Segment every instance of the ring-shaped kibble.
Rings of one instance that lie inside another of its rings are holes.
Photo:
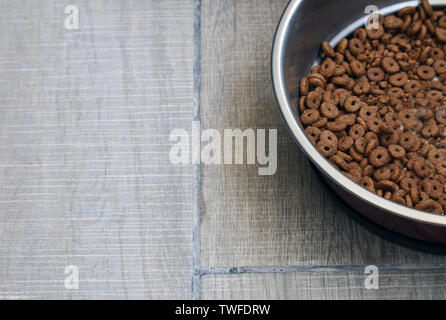
[[[440,42],[446,42],[446,29],[439,27],[437,27],[435,31],[435,34],[437,38]]]
[[[379,168],[384,166],[389,163],[390,159],[390,156],[386,148],[379,146],[372,151],[369,156],[369,161],[375,168]]]
[[[428,124],[421,130],[421,134],[424,138],[428,138],[433,137],[437,135],[439,130],[438,131],[438,126],[434,124]]]
[[[323,102],[321,105],[320,110],[322,115],[328,119],[334,119],[339,115],[339,111],[335,104],[334,104],[330,102]]]
[[[431,67],[426,65],[422,65],[417,68],[417,74],[421,79],[426,80],[432,80],[435,76],[435,70]]]
[[[366,73],[366,69],[364,64],[357,60],[353,60],[350,64],[350,67],[354,75],[358,77],[363,75]]]
[[[356,56],[364,52],[364,46],[361,40],[357,39],[358,38],[354,38],[350,40],[349,41],[349,50]]]
[[[392,98],[400,98],[404,95],[404,91],[399,87],[392,87],[387,90],[387,95]]]
[[[389,180],[391,176],[391,172],[389,168],[389,167],[386,166],[375,170],[373,174],[373,177],[378,181],[385,180]]]
[[[320,73],[326,78],[328,78],[334,75],[337,66],[336,64],[332,59],[328,58],[326,58],[320,67]]]
[[[368,76],[369,80],[377,82],[383,81],[385,78],[385,72],[379,67],[373,67],[367,70],[367,78]]]
[[[400,119],[402,121],[411,121],[416,120],[416,110],[414,109],[402,109],[398,114],[398,119]]]
[[[397,130],[392,133],[384,134],[380,136],[380,144],[385,147],[389,147],[389,146],[394,144],[398,144],[400,137],[400,135]]]
[[[409,94],[414,95],[421,91],[421,87],[422,89],[420,82],[417,80],[409,80],[404,86],[404,91]]]
[[[434,68],[436,73],[438,74],[442,74],[446,72],[446,61],[441,59],[442,60],[436,60],[433,65]]]
[[[370,119],[366,119],[367,127],[369,130],[377,134],[379,134],[380,133],[383,126],[383,122],[381,119],[377,118],[368,118]]]
[[[379,145],[378,139],[375,139],[367,140],[367,138],[365,138],[367,142],[367,145],[364,151],[364,155],[367,156],[369,156],[372,151]]]
[[[394,59],[390,57],[386,57],[382,59],[382,61],[381,65],[385,72],[386,71],[388,73],[395,73],[399,71],[400,69],[400,67],[397,61]]]
[[[362,106],[359,112],[359,116],[363,119],[365,120],[369,119],[376,118],[378,109],[377,108],[376,106],[371,106],[366,105]]]
[[[433,180],[431,181],[432,187],[432,189],[430,194],[429,195],[433,198],[440,198],[443,194],[444,193],[443,190],[444,187],[443,186],[439,181]]]
[[[398,72],[400,73],[396,73],[390,76],[388,81],[391,85],[396,87],[400,87],[406,84],[408,80],[408,77],[406,72]]]
[[[358,139],[364,136],[365,132],[365,128],[362,125],[358,124],[354,124],[354,125],[350,127],[349,134],[353,139]]]
[[[431,181],[427,180],[422,180],[419,184],[419,190],[422,192],[427,193],[425,194],[430,195],[432,191],[432,185]]]
[[[354,143],[354,139],[350,136],[346,136],[339,139],[338,145],[338,149],[342,151],[347,151],[352,147]]]
[[[400,135],[399,144],[407,150],[409,150],[413,148],[416,145],[417,141],[417,137],[414,133],[407,131],[405,132],[404,132]]]
[[[320,114],[318,110],[314,109],[307,109],[301,114],[300,118],[301,122],[306,125],[309,125],[315,122],[320,119]]]
[[[338,143],[338,139],[337,137],[334,133],[329,130],[324,130],[321,132],[320,139],[322,140],[326,140],[332,143],[333,143],[336,147]]]
[[[319,139],[321,132],[321,130],[320,129],[315,127],[309,126],[304,130],[308,138],[315,144],[316,144]]]
[[[439,174],[446,177],[446,160],[440,160],[435,163],[435,168],[438,174]]]
[[[398,29],[402,27],[403,25],[403,20],[400,18],[395,17],[397,16],[391,15],[386,17],[385,18],[384,23],[384,27],[387,29]]]
[[[402,146],[394,144],[393,144],[388,147],[389,152],[392,157],[396,159],[400,159],[406,156],[406,151]]]
[[[406,177],[400,181],[400,187],[407,192],[409,192],[413,189],[412,188],[417,186],[417,182],[414,178]]]
[[[418,158],[414,160],[413,165],[413,169],[416,175],[421,178],[425,178],[428,177],[431,172],[430,168],[429,167],[426,163],[424,159],[420,158]]]
[[[323,41],[322,44],[322,49],[326,56],[333,57],[335,54],[334,50],[331,46],[327,41]]]
[[[365,149],[367,146],[367,142],[364,137],[360,137],[356,139],[354,145],[355,149],[358,153],[363,154]]]
[[[425,199],[427,200],[422,200],[415,205],[415,209],[428,212],[433,213],[441,214],[443,211],[441,204],[432,199]]]
[[[354,87],[353,88],[353,92],[357,95],[362,95],[368,93],[370,90],[370,86],[368,82],[364,81],[359,81],[361,82],[356,83]]]
[[[430,50],[430,55],[433,59],[437,61],[438,60],[442,60],[444,57],[444,53],[442,49],[438,48],[432,48],[431,52]]]
[[[379,39],[384,36],[385,31],[382,25],[380,24],[379,23],[378,28],[367,28],[366,31],[368,37],[373,40]]]
[[[389,171],[390,169],[391,175],[390,180],[395,181],[397,181],[399,177],[400,172],[400,168],[394,163],[392,163],[388,165]]]
[[[438,19],[437,23],[439,27],[444,28],[446,28],[446,15],[443,16],[442,16]]]
[[[443,161],[446,160],[445,158],[445,154],[444,150],[436,149],[431,149],[428,153],[428,160],[433,163],[435,163],[439,161]]]
[[[367,176],[365,176],[360,178],[359,184],[366,189],[372,192],[375,192],[374,182],[373,179]]]
[[[442,102],[443,98],[443,93],[441,91],[437,90],[429,90],[425,95],[427,99],[439,102]]]
[[[361,101],[359,97],[355,96],[349,96],[346,100],[344,105],[344,109],[348,112],[355,112],[361,108]]]
[[[321,139],[316,145],[317,148],[320,153],[326,157],[330,157],[334,155],[337,151],[337,148],[331,141],[327,140],[323,140]]]
[[[323,97],[321,93],[316,91],[311,91],[306,97],[306,106],[311,109],[318,109],[322,100],[322,96]]]
[[[443,107],[435,111],[435,118],[437,122],[441,124],[445,124],[446,122],[446,107]]]
[[[398,185],[395,183],[389,180],[381,180],[376,183],[376,187],[383,190],[383,191],[387,191],[394,192],[398,190]]]

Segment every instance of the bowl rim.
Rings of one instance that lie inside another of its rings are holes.
[[[291,20],[301,4],[304,0],[291,0],[288,4],[282,15],[274,36],[271,57],[271,72],[273,89],[278,105],[279,109],[286,124],[294,139],[307,156],[321,172],[327,176],[342,189],[372,206],[392,214],[418,222],[441,226],[446,226],[446,216],[429,213],[410,208],[383,198],[369,191],[352,181],[333,166],[330,163],[325,157],[320,154],[307,137],[295,117],[293,109],[289,103],[285,89],[284,77],[284,73],[281,67],[285,52],[286,37],[289,29]],[[417,4],[419,1],[410,1]],[[407,5],[408,1],[403,3]]]

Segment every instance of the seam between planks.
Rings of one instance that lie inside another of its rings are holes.
[[[191,285],[192,295],[192,299],[199,300],[201,295],[200,293],[201,289],[200,280],[201,282],[201,264],[200,259],[201,251],[201,247],[200,243],[201,239],[201,194],[202,190],[201,177],[201,161],[195,166],[194,193],[194,197],[195,201],[194,205],[194,209],[196,224],[194,228],[192,244],[193,248],[193,275]],[[201,123],[201,0],[194,0],[194,61],[193,70],[194,92],[194,121],[197,121]]]
[[[230,267],[213,267],[201,268],[199,273],[200,277],[207,275],[245,274],[284,273],[315,272],[333,271],[344,272],[363,272],[368,265],[366,264],[360,264],[356,265],[338,265],[326,266],[322,265],[318,266],[252,266]],[[430,265],[393,264],[374,264],[380,271],[393,271],[428,270],[446,270],[446,264]]]

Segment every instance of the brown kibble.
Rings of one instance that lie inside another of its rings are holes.
[[[305,129],[305,132],[307,136],[313,143],[314,144],[316,144],[319,139],[321,132],[321,130],[320,129],[315,127],[310,126]]]
[[[426,80],[432,80],[435,76],[435,71],[432,67],[425,65],[423,65],[417,68],[417,74],[421,79]]]
[[[320,114],[318,110],[314,109],[306,109],[302,114],[300,118],[301,122],[308,125],[313,123],[320,119]]]
[[[435,31],[435,33],[437,37],[438,40],[442,42],[446,42],[446,29],[440,28],[441,27],[437,27]]]
[[[415,13],[416,12],[416,8],[412,6],[408,6],[406,7],[405,7],[398,12],[398,17],[403,17],[407,15],[411,15]]]
[[[380,23],[377,29],[373,28],[367,28],[366,31],[368,37],[373,40],[378,39],[379,39],[383,36],[385,32],[383,27]]]
[[[372,81],[378,82],[384,80],[385,76],[385,74],[383,70],[381,68],[377,67],[373,67],[368,70],[367,73],[368,78]]]
[[[421,3],[422,7],[426,13],[427,15],[432,16],[433,14],[433,10],[428,0],[421,0]]]
[[[384,191],[389,191],[394,192],[398,190],[398,185],[395,183],[389,180],[383,180],[376,183],[376,187],[381,189]]]
[[[386,57],[382,59],[382,63],[381,64],[384,70],[388,73],[395,73],[399,71],[400,69],[398,62],[396,62],[393,58],[389,57]]]
[[[357,39],[358,38],[354,38],[349,41],[349,49],[354,55],[358,55],[362,53],[364,50],[364,46],[361,40]]]
[[[355,30],[350,38],[341,40],[335,50],[327,41],[321,44],[325,55],[321,64],[312,67],[308,78],[302,78],[299,84],[300,97],[298,103],[299,116],[306,135],[320,153],[348,178],[380,196],[399,204],[430,212],[444,214],[446,209],[446,26],[446,10],[433,10],[427,0],[423,0],[418,7],[406,7],[394,15],[380,16],[378,30],[362,28]]]
[[[389,168],[387,167],[383,167],[378,169],[373,172],[373,178],[378,181],[386,180],[390,179],[391,175],[391,172]]]
[[[370,177],[366,176],[365,176],[361,178],[359,182],[360,185],[369,191],[374,192],[375,192],[375,189],[374,182]]]
[[[388,148],[390,155],[394,158],[398,159],[402,158],[406,155],[406,151],[402,146],[393,144],[388,147]]]
[[[323,41],[325,42],[322,42],[322,49],[326,56],[330,57],[334,57],[335,53],[333,48],[331,46],[327,41]]]
[[[432,171],[426,163],[424,159],[420,158],[417,159],[413,161],[413,169],[417,176],[421,178],[425,178],[429,176]]]
[[[330,157],[337,153],[337,148],[331,141],[327,140],[319,140],[319,141],[316,146],[319,152],[320,152],[326,157]]]
[[[351,96],[347,98],[344,105],[344,109],[348,112],[355,112],[361,108],[361,101],[359,97],[355,96]]]
[[[327,57],[321,65],[320,69],[320,73],[327,79],[333,76],[335,72],[337,65],[332,59],[328,58]]]
[[[334,119],[339,115],[339,111],[335,104],[328,102],[323,102],[321,105],[320,110],[323,116],[327,118],[328,119]]]
[[[424,200],[420,201],[416,206],[415,204],[415,209],[432,213],[441,214],[443,213],[443,209],[441,205],[439,203],[432,199],[427,199],[429,200]]]
[[[401,72],[394,74],[389,77],[389,83],[394,86],[400,87],[405,85],[407,83],[408,79],[406,72]]]
[[[369,156],[369,161],[375,168],[379,168],[389,163],[390,159],[390,156],[387,150],[383,147],[379,146],[372,151]]]
[[[420,91],[421,89],[421,84],[416,80],[409,80],[404,86],[404,91],[410,94],[414,95]]]
[[[309,85],[308,78],[303,78],[300,83],[300,92],[301,96],[306,96],[308,94],[309,90]]]
[[[348,46],[349,42],[346,38],[342,39],[339,43],[337,47],[337,52],[343,55],[344,55],[345,52]]]
[[[350,64],[350,67],[352,71],[355,76],[359,77],[365,74],[366,71],[365,66],[364,64],[357,60],[353,60]]]
[[[350,136],[347,136],[340,139],[338,145],[339,150],[343,151],[347,151],[348,150],[352,147],[354,143],[354,139]]]
[[[321,103],[323,97],[322,94],[316,91],[313,91],[309,93],[306,98],[306,106],[311,109],[318,109]]]
[[[355,124],[350,128],[349,133],[349,135],[355,140],[360,138],[364,136],[365,132],[365,128],[361,125],[359,124]]]

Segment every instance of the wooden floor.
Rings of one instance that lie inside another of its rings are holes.
[[[419,252],[388,242],[361,226],[347,215],[315,173],[288,133],[278,112],[271,86],[269,61],[272,37],[287,0],[189,0],[77,1],[80,25],[78,30],[67,30],[64,25],[66,4],[55,0],[22,1],[0,0],[2,11],[0,15],[0,107],[3,115],[0,122],[0,298],[47,299],[211,299],[250,298],[273,299],[343,298],[354,299],[446,298],[446,257]],[[169,160],[170,134],[175,128],[192,132],[192,121],[201,121],[201,129],[278,129],[278,169],[274,176],[258,176],[256,165],[174,165]],[[367,290],[364,286],[366,265],[376,265],[379,270],[379,290]],[[79,289],[66,287],[68,265],[79,269]]]

